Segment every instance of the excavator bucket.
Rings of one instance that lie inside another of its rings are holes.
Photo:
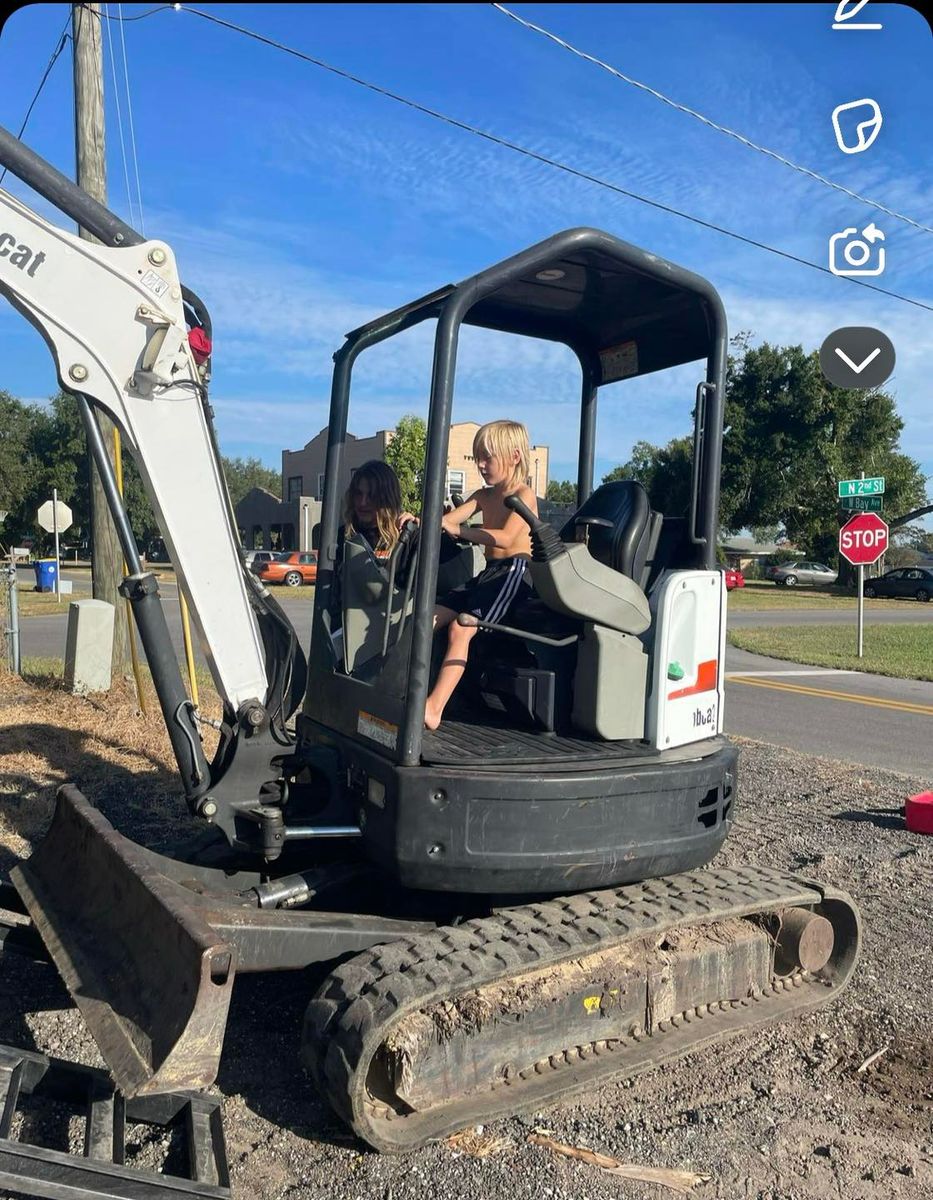
[[[66,784],[58,792],[55,814],[49,832],[28,861],[13,870],[13,880],[27,910],[99,1046],[117,1085],[127,1097],[209,1087],[216,1078],[235,971],[235,949],[211,927],[196,907],[184,907],[149,861],[145,850],[121,836],[76,788]]]

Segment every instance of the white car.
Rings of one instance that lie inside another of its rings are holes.
[[[791,587],[795,586],[799,583],[804,583],[827,586],[835,583],[838,573],[822,563],[801,560],[770,568],[767,574],[776,584]]]
[[[245,558],[245,563],[248,569],[255,571],[261,563],[274,561],[278,556],[278,552],[263,550],[252,550],[246,551]]]

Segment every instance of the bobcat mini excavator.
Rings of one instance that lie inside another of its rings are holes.
[[[705,279],[595,228],[570,229],[355,329],[335,355],[318,573],[308,660],[276,602],[244,565],[206,400],[210,363],[194,358],[211,334],[207,309],[181,282],[170,246],[143,238],[7,133],[0,131],[0,163],[100,241],[78,240],[0,190],[0,290],[48,342],[63,387],[76,395],[130,569],[121,589],[131,602],[197,833],[168,856],[123,836],[74,785],[62,786],[48,835],[12,874],[19,895],[127,1099],[208,1088],[216,1075],[235,975],[335,964],[307,1006],[300,1056],[316,1086],[364,1141],[381,1151],[402,1152],[477,1121],[542,1105],[831,1001],[849,979],[858,954],[859,918],[850,898],[835,888],[766,867],[708,868],[735,819],[737,752],[722,733],[726,591],[715,560],[727,330],[719,295]],[[423,729],[432,669],[432,608],[469,550],[442,540],[441,518],[459,331],[464,324],[560,343],[574,352],[581,368],[577,510],[558,531],[516,505],[532,529],[535,597],[512,621],[474,638],[477,659],[457,708],[435,733]],[[435,326],[421,528],[415,567],[403,573],[338,533],[351,375],[362,352],[426,320]],[[593,488],[598,395],[612,384],[698,361],[691,489],[686,512],[652,512],[643,487],[629,480]],[[184,688],[152,575],[143,570],[93,414],[95,406],[113,418],[137,461],[224,705],[219,749],[206,761],[199,715]]]

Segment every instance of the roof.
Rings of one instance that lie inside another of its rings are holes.
[[[757,543],[753,537],[732,537],[721,542],[722,549],[729,552],[753,555],[767,555],[792,548],[784,544],[780,546],[774,543]]]
[[[394,332],[439,314],[451,300],[461,299],[467,306],[463,319],[466,324],[565,343],[583,357],[600,361],[602,383],[649,373],[707,357],[712,348],[717,321],[725,331],[721,302],[713,286],[700,276],[604,232],[586,227],[562,232],[456,285],[447,285],[346,335],[353,341],[375,330]]]

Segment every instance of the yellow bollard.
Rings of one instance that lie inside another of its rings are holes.
[[[187,604],[179,583],[178,591],[183,631],[184,645],[192,700],[196,708],[199,704],[198,691],[191,638]]]
[[[130,600],[126,599],[125,603],[128,626],[128,636],[131,652],[132,667],[137,689],[138,702],[142,713],[147,715],[147,709],[141,679],[135,625],[132,615]],[[117,486],[120,496],[123,497],[123,483],[121,438],[119,430],[115,425],[114,430],[114,448],[115,470]],[[127,565],[124,559],[123,566],[124,577],[127,573]]]

